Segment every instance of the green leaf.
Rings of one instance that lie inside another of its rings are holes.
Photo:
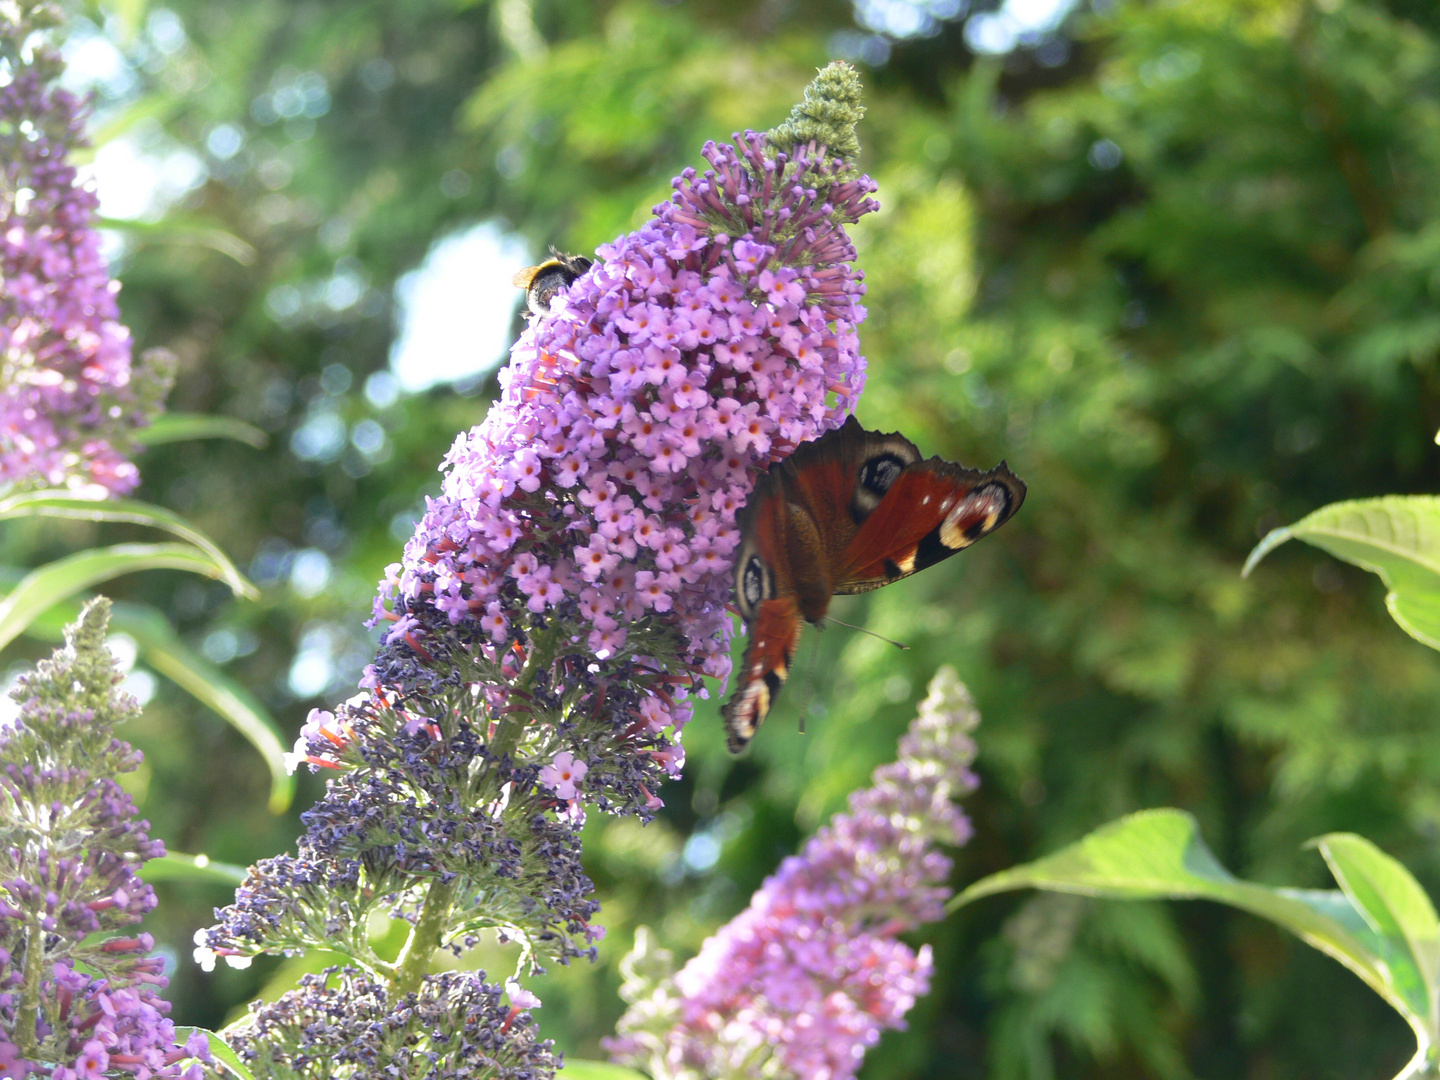
[[[219,577],[238,595],[253,599],[259,595],[258,590],[241,575],[221,549],[202,532],[168,509],[131,499],[89,499],[53,489],[20,493],[0,500],[0,520],[35,515],[79,520],[127,522],[158,528],[180,537],[201,550],[220,571],[219,575],[206,571],[208,576]]]
[[[1424,1003],[1433,1035],[1436,1031],[1440,1002],[1437,986],[1440,982],[1440,920],[1430,899],[1406,868],[1363,838],[1346,832],[1325,835],[1314,841],[1349,900],[1371,926],[1399,955],[1387,958],[1398,979],[1414,974],[1419,984],[1407,988],[1407,998]]]
[[[220,579],[225,578],[225,568],[217,564],[204,552],[185,544],[126,544],[83,551],[40,567],[26,575],[0,603],[0,650],[22,632],[30,622],[55,604],[105,580],[140,570],[161,568],[185,570]]]
[[[89,133],[88,146],[72,157],[73,164],[88,163],[94,160],[95,151],[149,121],[164,121],[175,111],[180,101],[175,94],[158,92],[138,96],[103,123],[95,126]],[[116,9],[124,16],[124,9],[129,9],[139,21],[146,3],[121,0]],[[121,25],[121,37],[129,37],[132,32]]]
[[[129,234],[141,242],[207,248],[223,254],[245,267],[255,264],[258,253],[254,247],[239,237],[218,226],[199,219],[168,216],[153,222],[129,219],[99,218],[96,223],[99,227]]]
[[[282,813],[289,807],[294,791],[294,780],[284,764],[284,738],[272,716],[246,688],[184,645],[164,615],[149,606],[119,602],[112,605],[111,629],[134,637],[141,658],[158,672],[166,676],[219,715],[253,744],[264,760],[272,778],[268,806],[273,813]],[[35,618],[25,630],[32,636],[51,641],[62,641],[64,628],[78,617],[79,603],[72,601],[59,603]]]
[[[278,727],[266,709],[248,690],[183,644],[166,618],[152,608],[118,603],[112,610],[111,627],[134,637],[147,663],[221,716],[256,748],[267,765],[272,779],[268,807],[276,815],[287,809],[293,796],[294,780],[284,765],[285,746]]]
[[[240,1080],[255,1080],[254,1075],[225,1040],[222,1036],[211,1030],[198,1027],[186,1027],[176,1026],[176,1041],[182,1044],[194,1033],[202,1034],[207,1038],[212,1056]]]
[[[247,869],[238,865],[211,861],[206,855],[189,855],[170,851],[164,856],[148,860],[141,869],[141,877],[147,882],[166,880],[197,881],[203,883],[218,883],[234,887],[242,883],[247,873]]]
[[[604,1062],[579,1059],[566,1059],[561,1075],[568,1080],[650,1080],[645,1074],[629,1068]]]
[[[146,446],[196,439],[222,438],[238,441],[262,450],[268,443],[269,437],[263,430],[235,418],[206,414],[166,412],[156,417],[149,426],[136,431],[133,436],[137,442]]]
[[[1333,866],[1344,866],[1343,891],[1269,888],[1236,879],[1215,858],[1200,838],[1194,818],[1178,810],[1164,809],[1135,813],[1101,828],[1065,849],[1029,864],[1002,871],[973,884],[950,903],[952,909],[991,894],[1027,887],[1116,899],[1197,898],[1222,902],[1275,922],[1348,967],[1404,1017],[1416,1035],[1419,1051],[1404,1075],[1422,1075],[1412,1069],[1435,1067],[1437,1046],[1433,983],[1434,911],[1402,868],[1356,837],[1330,836],[1318,842]],[[1420,943],[1424,959],[1411,949],[1410,936]],[[1365,902],[1355,903],[1352,886]]]
[[[1393,618],[1408,634],[1433,648],[1440,649],[1440,496],[1386,496],[1380,498],[1337,503],[1317,510],[1293,525],[1272,530],[1251,553],[1241,574],[1246,576],[1263,557],[1280,544],[1293,538],[1315,545],[1342,559],[1379,575],[1390,590],[1385,601]]]

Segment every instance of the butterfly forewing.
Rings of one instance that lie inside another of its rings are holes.
[[[988,472],[964,468],[936,457],[907,468],[900,474],[845,548],[833,591],[838,594],[862,593],[906,577],[963,550],[1004,523],[1020,507],[1026,486],[1003,464]]]

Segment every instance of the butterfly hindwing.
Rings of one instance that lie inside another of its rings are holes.
[[[724,707],[727,730],[727,744],[731,752],[739,752],[752,738],[787,678],[799,639],[802,623],[798,607],[793,596],[762,601],[749,625],[750,633],[736,693]]]
[[[736,690],[722,709],[732,753],[744,748],[772,706],[789,672],[803,621],[818,622],[826,615],[831,595],[868,591],[909,575],[956,553],[1005,523],[1023,501],[1026,485],[1002,464],[986,473],[936,458],[923,460],[916,446],[899,434],[867,431],[851,416],[842,427],[800,447],[758,481],[739,519],[742,539],[735,565],[734,598],[750,634]]]

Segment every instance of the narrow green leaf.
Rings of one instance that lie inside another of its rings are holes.
[[[232,864],[211,861],[207,856],[183,854],[171,851],[164,856],[147,861],[141,870],[141,877],[148,882],[167,880],[197,881],[204,883],[218,883],[234,887],[242,883],[247,873],[247,868]]]
[[[121,137],[138,126],[152,120],[164,121],[175,109],[179,100],[173,93],[153,92],[138,96],[105,123],[96,126],[89,134],[89,146],[71,157],[74,164],[87,164],[94,160],[95,152],[100,148]],[[128,0],[122,0],[125,7],[135,9],[138,17],[143,11],[144,3],[132,3]]]
[[[1294,537],[1321,548],[1335,556],[1379,575],[1390,590],[1385,601],[1394,620],[1410,635],[1433,648],[1440,649],[1440,496],[1388,496],[1333,504],[1315,511],[1294,525],[1272,530],[1252,552],[1241,574],[1245,575],[1276,546]]]
[[[1069,847],[1035,862],[996,873],[970,886],[951,903],[952,909],[987,895],[1027,887],[1117,899],[1198,898],[1222,902],[1274,921],[1348,967],[1406,1018],[1415,1033],[1422,1057],[1427,1063],[1435,1049],[1427,994],[1415,992],[1424,986],[1424,979],[1409,960],[1405,941],[1376,928],[1342,891],[1274,889],[1235,879],[1204,845],[1192,816],[1176,810],[1162,809],[1133,814],[1101,828]]]
[[[139,31],[147,5],[146,0],[107,0],[106,8],[115,20],[118,38],[122,44],[129,45],[133,43],[134,36]],[[96,14],[103,16],[107,12],[95,2]]]
[[[125,544],[104,548],[86,550],[47,564],[26,575],[0,603],[0,649],[4,648],[33,620],[55,604],[103,581],[139,570],[163,568],[185,570],[221,580],[226,572],[204,552],[184,544]]]
[[[629,1068],[605,1062],[567,1058],[561,1074],[568,1080],[648,1080],[645,1074]]]
[[[166,412],[156,417],[149,426],[136,431],[133,436],[137,442],[146,446],[197,439],[223,438],[238,441],[260,450],[268,444],[269,437],[263,430],[235,418],[206,414]]]
[[[142,242],[207,248],[227,256],[243,266],[253,266],[258,254],[254,247],[239,237],[212,223],[193,218],[169,216],[153,222],[131,219],[98,218],[97,223],[99,227],[129,234]]]
[[[221,549],[202,532],[168,509],[131,499],[90,499],[55,490],[42,490],[22,493],[0,500],[0,520],[36,515],[79,520],[127,522],[158,528],[180,537],[204,552],[221,572],[217,575],[238,595],[253,599],[258,596],[258,590],[241,575]]]
[[[216,712],[258,749],[272,777],[268,806],[273,813],[283,813],[293,800],[294,780],[284,765],[283,735],[270,713],[248,690],[221,670],[185,647],[163,614],[145,605],[117,602],[112,606],[111,629],[134,637],[140,658]],[[25,630],[30,636],[57,642],[63,639],[63,629],[78,617],[80,603],[72,600],[58,603],[34,619]]]
[[[182,1044],[194,1033],[200,1033],[207,1038],[211,1055],[229,1071],[226,1075],[232,1075],[242,1080],[255,1080],[254,1074],[243,1062],[222,1036],[213,1031],[197,1027],[184,1027],[176,1026],[176,1040]]]
[[[287,809],[293,796],[294,780],[283,763],[285,749],[280,731],[264,706],[246,689],[215,666],[196,654],[181,642],[168,621],[158,611],[137,605],[117,604],[112,611],[111,627],[134,637],[147,663],[221,716],[254,745],[266,764],[271,776],[270,811],[278,814]]]

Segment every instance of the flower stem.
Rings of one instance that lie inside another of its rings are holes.
[[[513,686],[513,690],[527,691],[534,681],[539,672],[549,667],[555,651],[557,632],[553,627],[535,634],[530,653],[522,670],[516,678]],[[498,721],[494,735],[490,741],[490,750],[496,759],[515,750],[526,728],[535,718],[531,715],[521,713],[508,716]]]
[[[36,1035],[40,992],[43,977],[45,933],[36,921],[30,920],[27,925],[23,982],[20,988],[20,1000],[17,1007],[14,1034],[16,1046],[22,1056],[31,1057],[36,1055],[39,1049]]]
[[[423,978],[428,972],[429,958],[441,943],[441,938],[456,890],[456,882],[442,882],[436,878],[429,886],[421,912],[397,961],[393,977],[395,992],[400,996],[417,991]]]

